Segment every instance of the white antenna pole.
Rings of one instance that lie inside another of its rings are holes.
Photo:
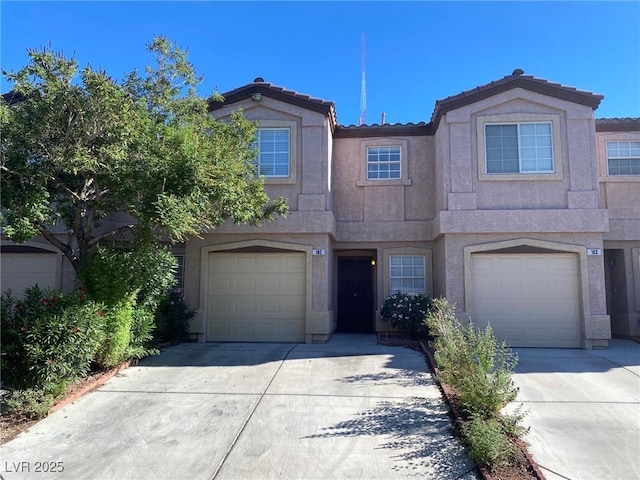
[[[366,83],[365,66],[366,68],[365,52],[366,48],[365,43],[365,35],[366,34],[362,33],[361,42],[361,85],[360,108],[360,113],[359,118],[358,125],[367,125],[367,110],[366,87]]]

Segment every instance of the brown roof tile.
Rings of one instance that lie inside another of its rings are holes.
[[[640,118],[631,118],[600,118],[595,120],[596,132],[618,132],[633,131],[640,132]]]
[[[521,88],[564,100],[588,106],[595,110],[604,97],[600,95],[568,86],[527,75],[521,69],[516,69],[512,74],[486,84],[437,101],[431,120],[436,128],[442,115],[450,111],[482,100],[514,88]]]
[[[393,124],[383,124],[361,125],[337,126],[334,133],[335,138],[361,138],[397,136],[416,136],[432,134],[431,125],[424,122],[403,124],[399,123]]]
[[[280,87],[264,81],[258,77],[253,82],[222,94],[224,101],[209,101],[209,111],[213,111],[248,98],[257,93],[273,99],[281,101],[324,114],[329,116],[333,130],[337,122],[334,102],[327,101]]]

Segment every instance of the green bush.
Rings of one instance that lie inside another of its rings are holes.
[[[133,313],[131,327],[131,339],[127,354],[127,359],[137,359],[152,355],[159,353],[157,349],[153,347],[154,339],[154,335],[156,328],[154,314],[147,309],[141,308],[134,308]]]
[[[9,393],[3,401],[2,410],[3,414],[5,413],[19,416],[28,419],[39,419],[46,416],[54,403],[54,396],[36,388],[22,390],[14,390]]]
[[[118,303],[107,308],[104,312],[106,337],[98,351],[96,357],[97,363],[102,367],[110,368],[118,365],[129,358],[127,356],[131,341],[131,329],[133,321],[133,303],[131,299],[124,299]]]
[[[180,295],[175,292],[170,292],[160,303],[155,315],[156,328],[155,333],[155,339],[159,342],[165,342],[178,343],[187,339],[190,327],[190,321],[195,315],[195,310],[189,308]]]
[[[428,338],[429,334],[428,326],[425,322],[425,317],[430,307],[431,302],[429,298],[421,294],[412,295],[405,292],[398,292],[387,297],[384,302],[381,312],[382,321],[388,321],[392,326],[412,339],[424,339]]]
[[[4,380],[14,389],[26,389],[37,388],[55,396],[63,391],[67,383],[86,374],[95,355],[104,338],[104,323],[102,317],[104,306],[89,300],[81,290],[70,295],[63,295],[56,291],[43,291],[36,286],[26,289],[24,299],[18,300],[12,297],[8,292],[3,294],[1,300],[2,352],[0,363]]]
[[[474,416],[463,433],[465,442],[468,446],[470,455],[477,464],[483,466],[493,466],[506,464],[513,453],[513,448],[498,419],[494,418],[486,419]]]
[[[116,304],[123,300],[132,298],[136,307],[144,309],[153,313],[166,294],[175,283],[175,271],[177,264],[175,257],[165,248],[144,244],[127,250],[115,243],[111,245],[100,247],[93,256],[90,265],[82,276],[92,297],[108,304]]]
[[[440,371],[438,375],[441,381],[454,387],[458,394],[463,409],[467,414],[484,418],[493,418],[500,414],[502,408],[516,399],[517,391],[512,379],[513,369],[517,363],[517,357],[508,347],[505,341],[497,342],[490,326],[481,331],[471,322],[464,326],[456,319],[454,308],[444,299],[435,299],[426,320],[436,339],[432,343],[435,350],[435,360]]]
[[[90,267],[82,274],[91,296],[104,302],[110,307],[106,316],[106,328],[110,336],[99,356],[99,362],[102,366],[109,367],[133,358],[138,358],[158,352],[152,346],[155,325],[154,314],[166,293],[175,282],[176,259],[168,250],[146,243],[142,243],[126,250],[116,243],[99,248],[92,258]]]
[[[434,338],[431,344],[435,351],[435,359],[438,370],[437,377],[439,381],[452,387],[456,395],[455,402],[459,404],[467,419],[461,423],[462,437],[469,449],[471,456],[477,464],[490,467],[506,463],[512,459],[514,453],[510,437],[520,437],[525,431],[519,424],[524,415],[520,408],[510,415],[504,413],[503,408],[517,398],[517,390],[512,379],[513,369],[517,362],[517,357],[508,347],[505,341],[498,343],[489,325],[484,331],[479,329],[471,322],[463,326],[455,316],[455,308],[445,299],[434,299],[426,320]]]

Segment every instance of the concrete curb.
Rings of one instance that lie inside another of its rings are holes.
[[[81,388],[75,391],[71,394],[63,398],[59,401],[50,409],[49,414],[51,414],[74,402],[89,392],[100,386],[123,370],[136,363],[135,361],[127,361],[127,362],[96,376],[93,380],[89,382]]]
[[[535,477],[539,480],[547,480],[537,464],[531,456],[526,448],[526,446],[522,440],[518,439],[516,443],[523,454],[528,464],[531,468]],[[457,424],[461,423],[463,418],[461,414],[454,405],[447,393],[438,380],[434,378],[442,394],[451,410],[453,416]],[[427,358],[431,368],[436,373],[438,372],[432,352],[432,351],[424,341],[420,341],[419,343],[422,350]],[[483,480],[499,480],[487,469],[485,467],[477,466],[477,468]]]

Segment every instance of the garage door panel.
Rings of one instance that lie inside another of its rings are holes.
[[[14,297],[22,297],[25,289],[37,284],[42,289],[54,289],[58,287],[57,276],[58,255],[51,253],[3,253],[1,257],[1,282],[0,286],[4,292],[6,290],[11,290]]]
[[[209,289],[207,300],[208,341],[263,341],[296,342],[304,341],[304,326],[306,307],[306,258],[304,254],[293,253],[271,254],[245,254],[211,253],[209,265],[218,268],[209,271]]]
[[[472,273],[474,322],[482,327],[490,323],[498,339],[506,338],[512,346],[580,347],[580,311],[577,255],[571,254],[477,254],[472,257]]]

